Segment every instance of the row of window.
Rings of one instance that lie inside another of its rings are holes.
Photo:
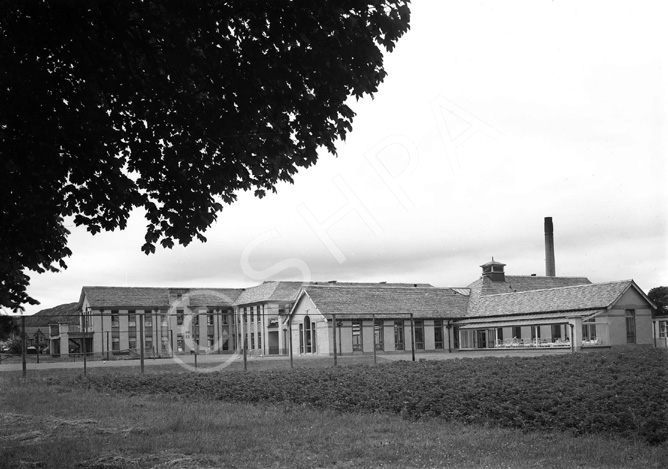
[[[406,324],[404,320],[395,320],[393,324],[394,342],[394,346],[395,350],[405,350],[405,332]],[[352,333],[352,341],[353,351],[364,351],[362,333],[362,320],[353,320],[351,329]],[[422,351],[425,347],[424,320],[413,320],[414,331],[415,348]],[[374,324],[374,338],[376,350],[384,350],[384,342],[385,320],[376,320]],[[444,332],[442,320],[434,320],[434,328],[433,330],[435,349],[444,349]],[[338,323],[339,329],[343,322]]]
[[[205,313],[201,313],[192,315],[192,321],[193,325],[199,325],[199,315],[206,314],[207,325],[212,327],[215,323],[214,318],[216,314],[212,311],[208,311]],[[112,328],[116,328],[120,327],[119,314],[119,310],[111,310],[111,322]],[[130,310],[128,313],[128,327],[137,327],[136,314],[134,310]],[[183,325],[185,313],[183,309],[177,309],[176,312],[177,325]],[[152,327],[153,323],[153,315],[149,314],[144,314],[145,321],[144,325],[147,327]],[[160,324],[165,327],[168,326],[167,313],[160,313]],[[223,314],[221,317],[221,322],[224,326],[228,324],[228,314]]]

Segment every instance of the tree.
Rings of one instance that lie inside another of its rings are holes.
[[[383,49],[390,52],[409,26],[408,0],[193,0],[188,2],[172,0],[7,0],[0,5],[0,185],[3,203],[0,212],[0,304],[19,310],[22,304],[38,304],[25,292],[30,280],[25,270],[40,272],[65,268],[68,255],[66,219],[93,232],[125,228],[131,210],[141,208],[148,222],[142,251],[152,254],[157,244],[170,249],[176,242],[186,246],[195,238],[205,242],[204,231],[215,221],[224,204],[233,204],[239,191],[252,190],[260,198],[279,181],[291,181],[298,168],[315,164],[321,146],[335,155],[335,143],[350,131],[354,115],[346,100],[374,94],[384,78]]]
[[[0,313],[0,342],[9,339],[13,334],[18,332],[18,327],[14,318],[10,316]]]
[[[656,313],[658,315],[668,315],[668,286],[659,286],[649,290],[648,295],[649,299],[657,306]]]

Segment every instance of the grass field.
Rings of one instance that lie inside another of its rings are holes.
[[[431,370],[432,362],[376,366],[355,365],[334,371],[321,366],[276,372],[256,370],[245,373],[233,370],[213,374],[175,373],[161,367],[147,368],[148,374],[141,376],[135,368],[93,369],[86,378],[71,369],[34,373],[25,380],[16,372],[0,374],[0,467],[193,468],[226,467],[346,467],[561,468],[668,468],[668,444],[650,445],[641,437],[623,437],[615,432],[576,435],[572,432],[503,428],[481,423],[471,424],[440,418],[414,418],[381,410],[374,411],[321,408],[292,399],[268,403],[265,398],[249,405],[233,398],[212,400],[206,390],[211,380],[237,381],[244,375],[246,389],[254,382],[266,388],[266,381],[291,381],[291,377],[321,379],[323,374],[338,377],[360,371],[375,378],[404,369],[412,378]],[[455,360],[449,370],[449,377],[480,375],[472,371],[486,368],[486,360]],[[530,374],[532,360],[507,358],[491,360],[497,371],[514,366]],[[176,379],[194,386],[184,392],[167,388],[157,393],[152,383],[169,383]],[[600,369],[602,357],[583,354],[573,363],[581,368],[591,359]],[[638,372],[631,376],[618,376],[612,381],[644,379],[645,374]],[[549,357],[564,368],[573,358]],[[144,383],[143,387],[125,387],[129,382]],[[606,360],[624,362],[624,358],[607,356]]]

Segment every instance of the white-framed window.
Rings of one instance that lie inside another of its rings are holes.
[[[394,320],[394,332],[395,350],[404,350],[405,346],[404,341],[404,320]]]
[[[632,344],[636,343],[636,332],[635,313],[635,309],[627,309],[625,313],[626,319],[626,323],[627,343]]]
[[[436,349],[442,349],[444,348],[443,320],[434,320],[434,340]]]
[[[352,339],[353,351],[363,351],[362,332],[362,320],[352,320]]]
[[[659,321],[658,325],[659,327],[659,336],[660,338],[664,338],[668,337],[668,320],[664,320],[666,321]]]
[[[128,326],[129,328],[133,328],[136,327],[136,318],[135,311],[132,310],[128,312]]]
[[[423,320],[414,320],[414,328],[415,346],[416,350],[424,350],[425,346],[424,339],[424,324]]]

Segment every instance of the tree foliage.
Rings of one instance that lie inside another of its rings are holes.
[[[0,341],[6,340],[12,336],[12,334],[18,332],[18,327],[14,318],[10,316],[0,313]]]
[[[0,243],[0,304],[14,308],[38,302],[27,295],[28,269],[38,272],[62,269],[68,256],[66,218],[94,233],[125,227],[132,208],[142,209],[148,222],[142,251],[152,254],[157,244],[170,248],[175,242],[186,245],[195,238],[205,241],[203,233],[216,219],[224,204],[234,203],[238,191],[251,190],[260,198],[279,181],[291,181],[297,169],[315,164],[319,147],[335,153],[335,142],[350,132],[354,114],[346,100],[373,94],[384,79],[383,56],[409,28],[408,0],[301,0],[125,0],[7,0],[0,5],[0,186],[2,197]]]
[[[668,315],[668,286],[659,286],[649,290],[648,295],[649,299],[657,306],[656,313],[659,315]]]

